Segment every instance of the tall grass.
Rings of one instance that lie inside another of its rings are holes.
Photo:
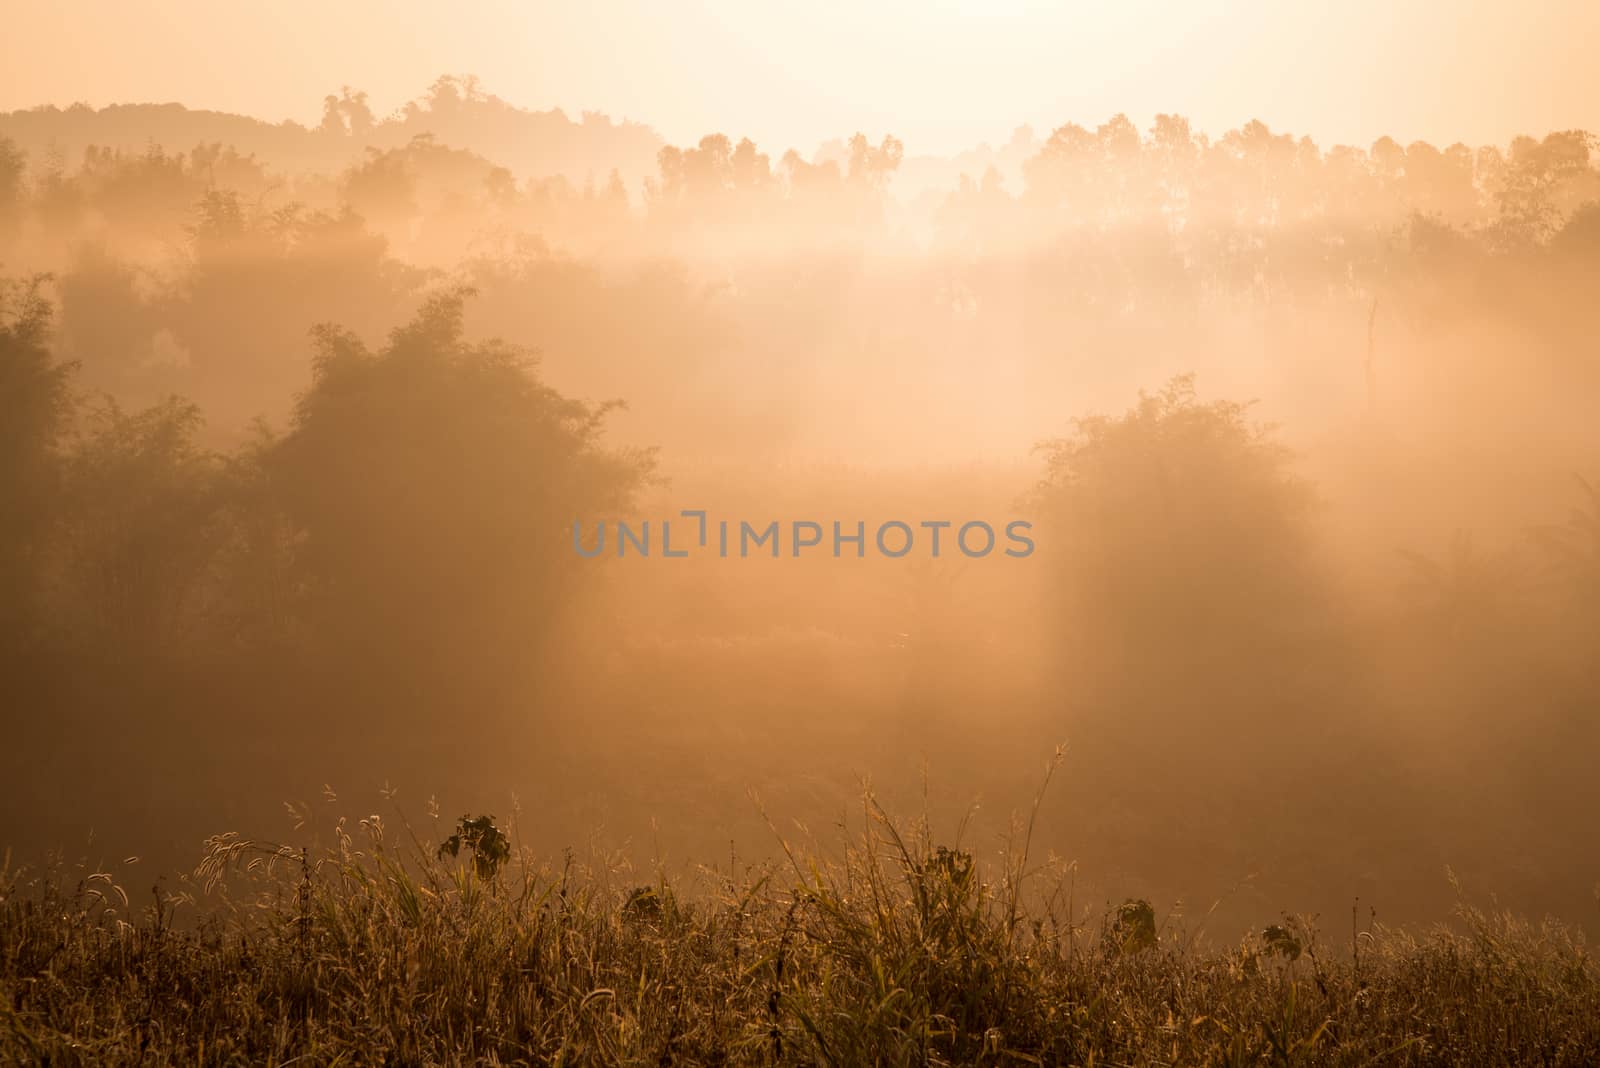
[[[934,839],[926,819],[896,820],[867,794],[861,824],[826,845],[783,843],[777,862],[644,878],[615,858],[538,860],[483,820],[417,831],[402,818],[339,822],[328,845],[289,846],[218,835],[193,875],[141,905],[109,873],[61,864],[0,875],[0,1062],[63,1064],[918,1064],[1572,1064],[1600,1064],[1600,969],[1579,938],[1554,921],[1536,924],[1462,904],[1454,923],[1415,935],[1353,916],[1350,935],[1332,942],[1299,917],[1225,945],[1138,900],[1088,910],[1072,900],[1071,866],[1029,858],[1027,823],[994,860]]]

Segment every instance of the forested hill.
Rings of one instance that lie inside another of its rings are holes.
[[[361,158],[368,147],[381,150],[402,146],[420,134],[488,157],[522,177],[564,176],[579,184],[592,177],[601,182],[615,169],[630,183],[654,171],[656,154],[665,142],[647,125],[586,111],[576,122],[559,109],[536,111],[519,108],[481,90],[473,78],[440,77],[421,97],[388,116],[376,116],[364,93],[347,88],[324,99],[322,123],[309,127],[293,121],[271,122],[247,116],[189,108],[177,103],[114,104],[99,109],[80,103],[64,108],[52,105],[0,113],[0,139],[9,138],[32,159],[74,167],[89,146],[138,151],[155,144],[176,152],[203,144],[230,144],[242,154],[254,154],[273,169],[292,172],[337,170]]]

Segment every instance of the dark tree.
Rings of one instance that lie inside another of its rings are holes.
[[[59,450],[72,411],[71,366],[54,361],[49,346],[53,309],[41,292],[44,278],[21,283],[0,279],[0,503],[0,633],[12,638],[29,619],[40,574],[38,559],[56,511],[56,496],[61,472]]]
[[[265,459],[286,514],[304,536],[297,559],[320,622],[343,634],[396,650],[452,656],[474,650],[530,648],[550,626],[574,585],[573,521],[623,508],[652,468],[650,455],[607,450],[600,441],[607,405],[593,406],[564,397],[535,377],[531,354],[499,341],[469,343],[463,333],[463,306],[469,291],[458,289],[434,297],[377,352],[351,334],[329,325],[318,329],[313,387],[299,401],[289,430]]]

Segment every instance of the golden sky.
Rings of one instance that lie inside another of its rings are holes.
[[[1518,4],[1455,0],[1347,0],[1343,3],[1029,2],[1022,0],[924,0],[920,3],[747,0],[426,3],[366,0],[162,0],[158,2],[52,0],[10,5],[0,49],[0,110],[46,103],[164,101],[315,123],[323,96],[344,84],[366,90],[380,115],[417,96],[440,73],[476,74],[489,91],[521,106],[599,111],[648,122],[675,143],[718,130],[780,151],[859,131],[899,135],[912,153],[957,151],[1030,122],[1041,134],[1068,120],[1093,125],[1122,110],[1144,128],[1158,111],[1178,111],[1214,135],[1252,118],[1326,143],[1368,144],[1378,136],[1476,144],[1574,126],[1600,130],[1599,1],[1567,0]]]

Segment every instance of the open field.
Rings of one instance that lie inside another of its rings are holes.
[[[54,1064],[983,1064],[1589,1065],[1600,1059],[1600,963],[1571,930],[1461,903],[1452,922],[1417,935],[1389,928],[1353,909],[1348,929],[1290,916],[1234,942],[1206,930],[1207,916],[1164,916],[1143,900],[1087,909],[1075,901],[1071,869],[1030,856],[1028,822],[994,864],[930,840],[921,821],[897,822],[866,797],[858,824],[819,855],[784,843],[780,863],[711,868],[675,882],[606,858],[536,860],[489,820],[411,824],[375,815],[335,829],[335,846],[313,851],[220,835],[192,878],[145,893],[80,866],[0,878],[0,1058]],[[220,907],[197,926],[177,922],[198,900]]]

